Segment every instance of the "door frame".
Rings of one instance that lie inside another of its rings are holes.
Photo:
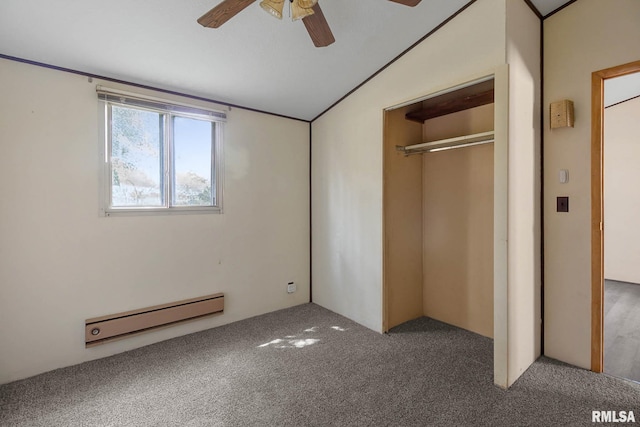
[[[592,313],[591,326],[591,371],[602,373],[604,366],[604,348],[603,344],[604,332],[604,223],[603,177],[604,169],[603,161],[604,139],[604,86],[605,80],[630,74],[640,72],[640,60],[617,66],[597,71],[592,73],[591,95],[591,249],[591,288],[592,300],[591,309]]]

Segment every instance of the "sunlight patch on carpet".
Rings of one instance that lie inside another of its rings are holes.
[[[276,339],[264,344],[257,346],[260,348],[272,346],[276,348],[301,348],[309,346],[314,344],[320,341],[319,339],[305,338],[307,339],[289,339],[285,340],[281,339]]]

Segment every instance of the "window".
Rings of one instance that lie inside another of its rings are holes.
[[[221,212],[221,166],[222,128],[226,117],[224,113],[170,103],[153,98],[144,98],[98,87],[99,98],[104,108],[104,205],[102,210],[105,215],[159,212],[195,212],[204,211]]]

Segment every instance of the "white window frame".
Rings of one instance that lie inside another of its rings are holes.
[[[97,85],[97,90],[99,102],[100,164],[101,174],[100,193],[100,212],[102,216],[174,214],[215,213],[222,214],[224,164],[223,154],[224,125],[226,121],[226,114],[220,111],[207,109],[199,106],[195,106],[103,87]],[[165,115],[162,142],[164,153],[161,172],[165,174],[164,181],[164,205],[156,207],[131,207],[115,207],[111,205],[112,199],[111,129],[111,105],[155,112]],[[173,170],[171,149],[172,144],[169,140],[171,133],[172,117],[183,117],[209,121],[214,124],[214,131],[212,135],[212,187],[214,204],[210,206],[172,206],[171,182]]]

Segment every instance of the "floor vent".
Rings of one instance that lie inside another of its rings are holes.
[[[201,297],[120,313],[85,320],[85,345],[89,347],[136,334],[190,320],[224,312],[224,294],[219,293]]]

